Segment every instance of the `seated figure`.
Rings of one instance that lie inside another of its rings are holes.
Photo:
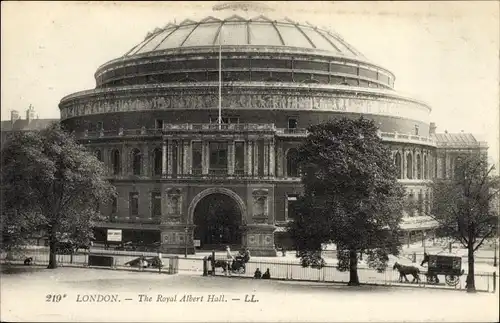
[[[271,278],[270,273],[269,267],[263,275],[262,274],[262,279],[269,279]]]

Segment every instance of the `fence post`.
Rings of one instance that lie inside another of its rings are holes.
[[[496,291],[496,277],[497,279],[496,275],[496,271],[494,272],[493,273],[493,293],[497,292]]]
[[[211,270],[212,276],[215,276],[215,250],[212,250],[211,265]]]
[[[495,238],[494,251],[494,262],[493,266],[496,267],[497,267],[497,243]]]
[[[206,255],[203,259],[203,276],[208,276],[208,261]]]
[[[453,243],[449,242],[449,253],[451,253],[452,249],[452,244]]]

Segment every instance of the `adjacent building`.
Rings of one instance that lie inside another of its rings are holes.
[[[0,127],[1,140],[2,146],[5,141],[9,139],[12,133],[16,131],[35,131],[40,130],[45,128],[54,122],[60,121],[57,119],[39,119],[34,107],[31,104],[26,111],[26,115],[25,119],[22,119],[18,111],[13,109],[10,113],[10,120],[1,121],[1,129]]]

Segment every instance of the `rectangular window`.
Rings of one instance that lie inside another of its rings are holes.
[[[227,142],[209,142],[210,158],[210,172],[216,173],[223,172],[227,172]]]
[[[137,217],[139,214],[139,194],[136,192],[130,192],[129,195],[129,204],[130,216],[133,217]]]
[[[97,122],[97,131],[99,131],[103,130],[103,122]]]
[[[151,195],[151,218],[155,219],[161,217],[161,193],[159,192],[152,192]]]
[[[192,145],[192,173],[195,174],[201,174],[202,172],[202,142],[193,142]]]
[[[236,142],[235,143],[235,174],[244,174],[245,159],[244,148],[244,142],[240,141]]]
[[[298,125],[298,123],[297,118],[288,118],[288,129],[296,129]]]
[[[292,220],[296,219],[297,213],[296,205],[298,196],[294,194],[288,194],[287,197],[287,214],[286,219],[288,220]]]

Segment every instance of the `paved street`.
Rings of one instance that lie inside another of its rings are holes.
[[[495,321],[498,317],[498,294],[480,293],[472,295],[462,292],[439,290],[375,287],[364,286],[356,288],[333,284],[290,282],[217,277],[204,277],[197,275],[177,275],[73,268],[60,268],[53,270],[30,268],[28,273],[2,273],[1,296],[1,320],[6,321],[190,321],[196,320],[213,321],[365,321]],[[110,303],[94,303],[84,302],[91,295],[116,295],[118,301]],[[47,302],[46,294],[61,295],[60,302]],[[140,293],[151,296],[151,302],[140,302]],[[244,302],[246,294],[248,299],[259,302]]]

